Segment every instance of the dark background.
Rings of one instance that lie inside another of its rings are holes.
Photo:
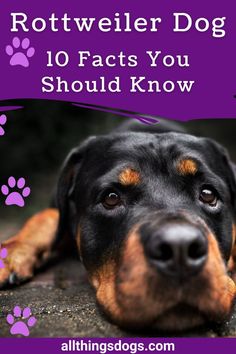
[[[4,203],[4,196],[0,193],[0,213],[1,217],[0,232],[9,235],[16,225],[29,216],[42,208],[47,207],[50,201],[52,191],[55,185],[59,168],[70,149],[89,135],[102,134],[108,132],[124,121],[132,118],[123,118],[106,113],[76,107],[69,103],[63,102],[35,100],[23,100],[25,101],[3,102],[2,105],[21,105],[25,107],[19,110],[6,112],[7,122],[4,127],[5,135],[0,138],[1,164],[0,186],[6,183],[9,176],[14,176],[15,178],[24,177],[31,188],[31,195],[27,198],[25,207],[10,206],[6,207]],[[212,137],[227,147],[232,158],[236,161],[236,120],[200,120],[183,123],[192,134]],[[1,235],[4,239],[6,235]]]

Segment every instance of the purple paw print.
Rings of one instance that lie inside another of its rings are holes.
[[[1,116],[0,114],[0,136],[3,136],[5,133],[5,131],[2,126],[6,124],[7,120],[7,119],[6,115],[2,114]]]
[[[13,310],[13,316],[12,314],[8,314],[6,320],[9,325],[11,325],[10,332],[13,335],[17,335],[29,336],[30,332],[28,327],[33,327],[36,323],[37,321],[35,317],[31,315],[31,309],[28,307],[24,308],[22,313],[22,309],[18,306],[15,306]]]
[[[28,197],[29,196],[31,191],[29,187],[25,187],[25,179],[22,177],[17,180],[14,177],[10,176],[8,180],[8,186],[6,185],[2,185],[1,190],[3,195],[7,196],[5,203],[7,205],[16,205],[22,208],[25,204],[24,198]],[[18,191],[10,191],[10,189],[16,188],[16,187],[20,190]]]
[[[0,269],[3,268],[5,268],[5,263],[4,265],[3,259],[5,259],[7,257],[8,253],[7,249],[5,248],[0,248]]]
[[[29,67],[29,62],[28,58],[31,58],[35,53],[35,49],[32,47],[30,47],[30,40],[27,38],[23,39],[21,43],[20,39],[18,37],[14,37],[12,41],[12,45],[7,45],[6,48],[6,53],[11,57],[10,61],[10,65],[14,66],[19,65],[25,67]]]

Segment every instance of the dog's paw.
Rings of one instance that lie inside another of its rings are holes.
[[[1,245],[1,248],[5,250],[6,256],[3,261],[0,270],[0,288],[6,287],[10,285],[16,285],[24,282],[29,279],[33,276],[34,267],[36,262],[37,262],[34,250],[30,245],[25,244],[19,240],[16,240],[16,238],[12,238],[7,241]]]

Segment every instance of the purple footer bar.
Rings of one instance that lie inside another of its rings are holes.
[[[28,353],[33,354],[39,354],[76,353],[99,353],[103,354],[110,353],[130,353],[134,354],[139,353],[163,353],[192,354],[210,353],[219,354],[225,353],[230,354],[235,354],[236,346],[236,339],[232,338],[59,338],[52,339],[40,338],[0,338],[0,352],[4,354]]]

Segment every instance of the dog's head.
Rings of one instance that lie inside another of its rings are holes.
[[[236,195],[236,186],[234,173],[226,152],[221,146],[211,140],[178,133],[150,134],[145,133],[125,133],[91,138],[70,154],[63,167],[58,186],[58,205],[60,213],[59,232],[68,232],[75,237],[80,255],[95,289],[98,302],[114,322],[129,328],[148,327],[173,330],[189,328],[210,321],[221,321],[229,315],[235,294],[235,285],[231,277],[233,266],[233,251],[235,240],[235,231],[234,222]]]

